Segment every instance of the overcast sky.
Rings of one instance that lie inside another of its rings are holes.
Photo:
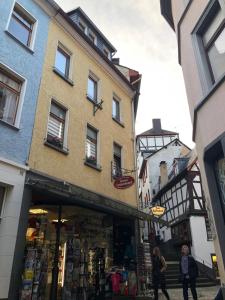
[[[142,79],[141,92],[136,123],[136,134],[140,133],[152,127],[152,118],[161,118],[162,126],[165,129],[176,131],[180,133],[180,139],[189,146],[193,146],[191,137],[192,133],[192,129],[181,69],[177,60],[177,46],[175,34],[160,14],[159,0],[71,0],[57,0],[57,2],[66,12],[80,6],[103,33],[117,49],[117,53],[115,57],[120,57],[120,63],[138,71],[143,75]]]

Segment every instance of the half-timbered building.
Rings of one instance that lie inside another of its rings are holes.
[[[212,259],[215,253],[213,242],[213,235],[209,221],[204,193],[202,186],[201,175],[196,154],[194,150],[189,152],[186,156],[174,159],[172,170],[168,175],[168,181],[158,192],[154,197],[151,204],[153,206],[158,205],[165,208],[165,212],[161,219],[167,222],[168,226],[156,225],[156,229],[160,236],[163,247],[179,253],[181,244],[188,244],[191,248],[191,253],[202,267],[212,269],[213,267],[213,263]]]

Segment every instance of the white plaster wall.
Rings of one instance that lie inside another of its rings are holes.
[[[160,174],[160,168],[159,166],[161,161],[166,161],[168,170],[168,175],[170,173],[174,158],[176,158],[180,157],[184,147],[183,145],[179,146],[180,145],[175,146],[173,142],[166,148],[162,149],[153,155],[148,158],[148,163],[150,175],[150,180],[151,188],[156,189],[156,193],[157,193],[158,181]],[[152,190],[151,189],[151,191],[152,194]]]
[[[24,188],[25,172],[23,168],[16,167],[4,162],[0,158],[0,184],[6,185],[7,189],[5,201],[3,209],[2,219],[0,221],[0,299],[6,299],[8,295],[9,286],[13,259],[18,227],[23,193]]]
[[[206,230],[204,217],[196,216],[191,216],[190,219],[190,224],[192,239],[192,254],[195,258],[195,259],[201,263],[203,263],[204,262],[207,266],[212,267],[211,254],[211,253],[215,253],[215,250],[213,241],[207,241],[207,234]]]
[[[164,242],[166,242],[172,238],[171,231],[172,230],[168,227],[164,227],[160,229],[160,233],[161,239],[163,239]]]

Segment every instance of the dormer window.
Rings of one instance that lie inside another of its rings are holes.
[[[83,21],[81,20],[79,20],[78,24],[81,30],[86,34],[87,32],[87,27]]]
[[[108,49],[104,46],[103,51],[103,52],[108,59],[110,59],[110,53]]]
[[[89,39],[95,44],[96,44],[96,35],[90,30],[89,29],[88,35]]]

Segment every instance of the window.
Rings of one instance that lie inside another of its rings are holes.
[[[104,46],[103,51],[104,55],[108,58],[110,57],[110,53],[108,49],[105,47]]]
[[[86,34],[86,28],[87,28],[85,24],[80,20],[79,20],[78,24],[80,29]]]
[[[120,121],[120,102],[114,98],[113,97],[112,108],[112,114],[113,118],[114,118],[119,121]]]
[[[2,186],[0,186],[0,219],[2,217],[2,213],[4,204],[5,192],[5,188]]]
[[[119,177],[122,176],[122,160],[121,155],[122,151],[122,147],[115,143],[113,145],[113,174],[115,177]]]
[[[47,142],[58,148],[63,148],[64,144],[65,125],[66,117],[66,110],[56,103],[57,102],[52,101],[51,106],[49,118],[48,127],[47,138]]]
[[[93,77],[89,76],[88,79],[88,90],[87,94],[88,98],[94,102],[98,103],[97,102],[97,84],[98,86],[97,79],[96,81]]]
[[[15,125],[16,116],[18,107],[20,94],[22,85],[20,81],[7,73],[8,72],[2,71],[0,68],[0,120],[1,120],[8,123],[12,125]]]
[[[55,63],[55,67],[64,77],[69,78],[70,59],[70,55],[64,50],[60,47],[57,48]]]
[[[20,6],[16,4],[12,13],[12,14],[9,25],[8,30],[12,35],[22,43],[27,46],[30,47],[31,43],[32,33],[35,20],[24,11]]]
[[[95,44],[96,44],[96,38],[95,34],[91,31],[89,29],[88,35],[89,39]]]
[[[204,24],[201,34],[204,49],[205,49],[207,63],[208,63],[209,70],[212,83],[215,83],[225,72],[225,20],[224,13],[218,4],[217,0],[212,8],[212,12],[213,18],[210,17],[210,23],[207,19],[207,24]]]
[[[97,165],[97,137],[98,133],[96,129],[92,128],[91,126],[87,126],[86,146],[86,160],[89,164],[90,163],[94,165]]]

